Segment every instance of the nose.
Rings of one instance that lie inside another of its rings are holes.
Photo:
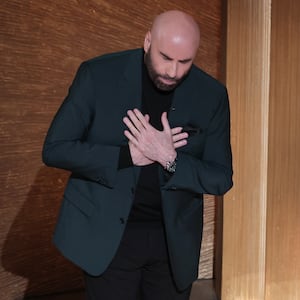
[[[170,78],[174,79],[172,78],[176,78],[177,74],[177,62],[170,62],[169,66],[168,67],[167,74]]]

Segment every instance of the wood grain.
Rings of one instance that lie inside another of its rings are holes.
[[[82,286],[79,270],[62,258],[52,245],[51,238],[68,172],[47,168],[41,163],[41,150],[43,141],[50,122],[66,94],[76,70],[82,61],[104,53],[142,46],[145,32],[150,28],[152,18],[165,9],[181,9],[192,14],[201,25],[202,33],[202,41],[196,63],[213,76],[220,77],[221,0],[209,1],[153,1],[112,1],[94,0],[40,1],[4,0],[0,2],[0,51],[1,57],[0,92],[0,159],[1,163],[0,174],[1,188],[0,211],[0,253],[1,257],[0,276],[0,299],[8,300],[75,289]],[[200,278],[213,278],[213,252],[214,244],[215,204],[214,199],[208,198],[205,202],[205,224],[204,239],[200,267]]]
[[[299,258],[300,248],[300,191],[299,187],[300,179],[300,136],[299,132],[300,126],[300,87],[299,83],[300,73],[300,21],[299,17],[300,11],[300,2],[295,0],[284,1],[272,0],[272,16],[271,65],[269,135],[268,195],[267,218],[266,284],[266,300],[278,300],[282,299],[291,300],[300,299],[300,262]]]
[[[227,81],[231,102],[232,126],[232,140],[234,163],[234,188],[226,195],[224,203],[224,235],[222,289],[222,300],[238,299],[293,300],[300,299],[300,262],[299,258],[300,246],[300,195],[299,188],[300,168],[300,143],[299,134],[300,122],[299,83],[300,67],[299,63],[300,55],[300,18],[300,2],[296,0],[233,1],[228,0]]]
[[[223,269],[222,278],[222,299],[229,300],[264,299],[265,285],[266,216],[267,196],[268,132],[269,80],[270,72],[270,43],[271,1],[250,1],[244,0],[240,1],[228,0],[228,7],[226,79],[229,92],[231,104],[232,134],[234,177],[234,188],[225,196],[224,203]]]

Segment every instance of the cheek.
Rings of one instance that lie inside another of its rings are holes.
[[[164,63],[162,62],[153,61],[153,65],[152,66],[156,74],[157,73],[159,75],[164,75],[166,72],[166,67]]]
[[[180,67],[178,71],[179,71],[178,73],[178,77],[181,78],[186,75],[189,71],[191,67],[191,65],[188,66],[184,65]]]

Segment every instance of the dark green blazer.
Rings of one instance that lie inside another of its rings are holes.
[[[118,168],[120,146],[128,143],[124,134],[125,126],[122,121],[128,109],[141,108],[141,78],[143,54],[142,48],[102,56],[83,63],[80,67],[65,100],[56,115],[49,129],[43,148],[43,160],[46,165],[71,171],[71,175],[67,184],[54,236],[54,242],[61,252],[70,260],[92,275],[99,275],[104,272],[116,252],[121,239],[132,204],[140,167]],[[203,223],[203,193],[221,195],[232,187],[232,167],[230,141],[230,128],[229,107],[226,88],[214,79],[193,65],[190,73],[175,91],[172,106],[168,116],[171,127],[182,126],[190,133],[188,144],[178,150],[177,170],[171,178],[161,167],[159,171],[163,213],[170,259],[175,280],[179,289],[184,289],[197,278],[199,257]]]

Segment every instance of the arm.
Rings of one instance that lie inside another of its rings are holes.
[[[175,173],[171,176],[165,172],[165,183],[162,189],[173,190],[179,189],[190,191],[196,193],[205,193],[218,195],[223,194],[232,187],[232,163],[230,141],[230,125],[229,106],[227,93],[224,93],[223,97],[219,102],[218,106],[208,125],[203,154],[200,158],[185,152],[181,152],[179,148],[186,144],[186,138],[181,131],[177,134],[178,140],[174,142],[174,134],[172,139],[171,130],[164,114],[162,115],[163,131],[159,131],[153,128],[143,117],[137,110],[128,112],[128,117],[124,118],[124,123],[128,126],[128,130],[124,132],[127,137],[144,155],[161,164],[164,168],[167,161],[172,161],[177,155],[177,165]]]
[[[95,111],[94,83],[90,73],[88,64],[84,63],[80,67],[70,88],[69,93],[53,119],[52,123],[46,137],[43,148],[42,157],[45,164],[49,166],[69,170],[77,176],[84,177],[90,180],[95,181],[108,186],[113,186],[115,177],[118,169],[120,147],[89,142],[88,137],[89,129],[92,124]]]
[[[177,151],[177,166],[176,171],[170,179],[165,184],[163,188],[166,189],[182,189],[197,193],[201,193],[217,195],[221,195],[228,191],[232,186],[232,176],[233,172],[232,167],[232,158],[230,142],[230,116],[227,92],[225,92],[215,112],[210,121],[207,131],[203,154],[200,159],[183,152]]]

